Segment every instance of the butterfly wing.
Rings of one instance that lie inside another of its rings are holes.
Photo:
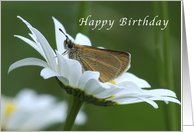
[[[117,76],[117,77],[124,73],[128,68],[130,64],[131,60],[131,54],[127,52],[112,50],[106,49],[102,49],[105,51],[115,56],[120,60],[122,65],[121,64],[121,68]]]
[[[128,68],[130,61],[130,54],[125,52],[119,51],[110,50],[95,48],[96,47],[86,46],[76,45],[76,47],[75,47],[77,50],[71,53],[70,53],[69,57],[72,59],[76,59],[77,60],[81,63],[83,70],[88,71],[86,70],[94,71],[98,71],[100,72],[100,76],[99,78],[101,82],[106,82],[110,81],[119,76]]]

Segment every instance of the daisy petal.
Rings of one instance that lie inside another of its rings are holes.
[[[166,89],[159,89],[145,90],[143,88],[143,92],[150,95],[155,96],[167,96],[176,97],[176,95],[173,91]]]
[[[157,109],[158,107],[157,103],[156,103],[152,100],[145,98],[139,98],[146,102],[153,106],[153,107]]]
[[[85,71],[82,75],[79,81],[78,86],[80,89],[84,90],[85,85],[90,79],[94,79],[98,80],[98,79],[100,75],[100,73],[95,71]]]
[[[80,78],[82,74],[82,69],[81,65],[78,61],[74,60],[69,60],[68,63],[68,67],[69,65],[68,69],[65,70],[68,70],[69,74],[68,79],[69,77],[70,83],[70,85],[74,87],[76,87],[78,84]]]
[[[32,27],[30,23],[29,23],[21,17],[19,16],[16,17],[18,18],[24,22],[32,33],[34,35],[35,39],[37,39],[36,36],[31,29]]]
[[[2,122],[3,118],[2,114],[3,115],[7,112],[5,111],[7,110],[3,109],[2,108],[5,107],[5,103],[6,97],[2,94],[1,94],[1,129],[2,127]]]
[[[39,43],[40,43],[43,50],[50,66],[51,66],[54,71],[57,71],[57,67],[55,59],[56,54],[55,56],[54,52],[55,51],[53,51],[45,37],[36,29],[32,27],[31,29],[36,36]]]
[[[75,43],[82,45],[92,46],[91,43],[90,39],[86,36],[80,33],[79,32],[76,36],[75,41]]]
[[[65,77],[68,77],[69,73],[68,75],[68,69],[67,71],[68,67],[68,62],[64,59],[64,55],[63,57],[56,49],[57,58],[58,62],[59,73]]]
[[[57,48],[58,52],[61,54],[65,51],[64,44],[64,40],[66,40],[66,38],[64,34],[59,31],[59,27],[65,34],[66,32],[66,31],[62,24],[56,19],[53,17],[52,17],[54,22],[55,28],[55,33]]]
[[[69,85],[69,80],[67,78],[59,76],[56,77],[64,84]]]
[[[47,67],[47,68],[42,69],[40,75],[45,79],[46,79],[57,76],[63,76],[59,74],[60,73],[55,72],[50,68]]]
[[[32,27],[30,23],[29,23],[21,17],[19,16],[16,17],[20,19],[28,26],[26,27],[31,28]]]
[[[119,98],[114,98],[114,100],[120,104],[131,104],[135,103],[146,102],[150,104],[155,108],[158,108],[158,106],[153,100],[146,98],[135,96],[126,97],[125,95],[125,97],[123,96]]]
[[[65,50],[64,45],[64,40],[66,40],[66,38],[64,34],[60,31],[58,30],[61,29],[69,38],[70,39],[73,41],[74,41],[73,37],[72,37],[68,34],[66,32],[65,28],[63,26],[56,18],[52,17],[53,21],[54,21],[55,29],[55,35],[56,39],[57,49],[61,55]]]
[[[8,73],[14,69],[15,69],[22,66],[34,65],[44,67],[49,67],[46,62],[40,59],[34,58],[27,58],[20,60],[12,64],[9,68]]]
[[[76,118],[75,123],[79,125],[81,125],[85,124],[87,118],[86,114],[82,111],[79,111],[78,116]]]
[[[30,37],[35,41],[37,45],[40,49],[43,54],[45,59],[46,59],[46,57],[42,48],[40,44],[35,37],[35,35],[34,35],[30,33],[29,32]]]
[[[57,51],[56,50],[58,61],[59,70],[60,74],[69,79],[69,84],[73,87],[77,87],[79,80],[82,74],[82,69],[81,65],[77,60],[69,59],[68,59],[64,57]]]
[[[57,76],[61,76],[61,75],[53,71],[53,70],[49,68],[45,68],[41,70],[40,75],[45,79],[46,79]]]
[[[151,97],[150,99],[158,101],[165,101],[167,103],[169,102],[167,101],[176,103],[178,104],[180,104],[182,103],[178,100],[174,98],[170,97],[161,97],[162,99],[155,97]]]
[[[101,82],[98,82],[98,81],[94,79],[91,79],[86,83],[85,88],[85,92],[89,95],[95,95],[100,93],[106,90],[106,88],[102,87],[103,86],[99,83]]]
[[[141,93],[142,91],[142,89],[137,86],[138,85],[133,82],[129,81],[123,81],[125,82],[118,83],[117,86],[119,86],[123,88],[126,88],[120,93],[119,91],[118,96],[120,94],[135,93]]]
[[[106,100],[112,100],[120,104],[131,104],[135,103],[144,102],[138,98],[134,96],[135,97],[131,96],[130,97],[128,96],[121,96],[117,97],[114,97]]]
[[[116,84],[124,81],[132,81],[133,82],[141,88],[150,88],[151,87],[148,82],[143,79],[139,78],[133,74],[131,73],[126,72],[121,75],[123,76],[118,77],[120,78],[115,79]]]
[[[13,36],[19,38],[31,46],[36,50],[46,59],[45,55],[44,54],[40,48],[35,42],[31,41],[31,40],[19,35],[15,35]]]
[[[120,89],[116,87],[112,86],[112,87],[107,89],[100,93],[94,95],[95,97],[102,98],[107,98],[111,96],[115,96],[114,95],[124,89]]]

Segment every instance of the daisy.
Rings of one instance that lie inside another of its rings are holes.
[[[55,100],[57,99],[52,96],[47,94],[42,94],[40,95],[36,94],[36,92],[31,89],[25,88],[16,95],[16,97],[12,98],[1,95],[1,130],[12,131],[21,131],[38,130],[42,130],[54,124],[64,122],[65,119],[67,115],[67,110],[68,106],[66,101],[58,102]],[[80,111],[76,119],[75,124],[79,125],[83,125],[86,121],[86,116],[84,112]]]
[[[62,54],[65,50],[63,44],[66,37],[58,30],[61,29],[72,41],[81,45],[86,45],[91,46],[91,42],[89,38],[84,35],[80,33],[76,34],[75,40],[66,32],[64,27],[58,20],[53,17],[55,28],[56,38],[57,50],[53,51],[45,37],[35,28],[30,25],[27,21],[22,18],[18,16],[21,20],[25,23],[32,33],[30,35],[34,41],[28,39],[24,37],[17,35],[14,36],[21,39],[30,45],[40,53],[44,57],[45,61],[35,58],[28,58],[18,61],[11,65],[8,72],[16,68],[27,65],[35,65],[44,67],[41,71],[41,76],[45,79],[56,77],[62,88],[64,88],[67,92],[67,93],[71,94],[80,100],[97,105],[102,106],[109,106],[123,104],[129,104],[133,103],[146,102],[150,104],[155,108],[158,108],[158,105],[153,100],[161,100],[166,102],[171,101],[180,104],[180,101],[176,100],[176,95],[172,90],[163,89],[147,90],[142,88],[147,88],[151,87],[146,81],[130,73],[126,72],[118,78],[113,81],[112,83],[108,82],[103,83],[98,80],[100,73],[95,71],[86,71],[82,73],[82,68],[79,62],[75,60],[68,59],[67,55],[63,56]]]

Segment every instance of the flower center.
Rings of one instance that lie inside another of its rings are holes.
[[[116,85],[116,82],[113,80],[109,82],[113,84]]]
[[[3,116],[2,125],[2,129],[6,129],[6,125],[11,114],[15,111],[16,111],[16,104],[10,99],[5,99],[5,105],[4,103],[5,108],[4,106],[5,113],[4,111],[5,114]]]
[[[106,99],[101,98],[94,97],[93,95],[89,95],[85,93],[86,92],[78,88],[72,87],[68,85],[63,84],[56,76],[56,78],[61,87],[66,90],[67,93],[72,95],[80,100],[85,101],[87,103],[91,103],[98,106],[111,106],[118,105],[117,102],[116,102],[109,100],[105,100],[109,98],[113,98],[115,96],[111,96],[107,98]],[[116,85],[117,84],[113,81],[112,83]]]
[[[14,102],[8,99],[6,102],[5,106],[6,112],[5,110],[6,114],[4,115],[9,116],[10,116],[10,114],[14,112],[16,109],[16,104],[14,104]]]

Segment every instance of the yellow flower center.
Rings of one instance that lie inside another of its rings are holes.
[[[107,97],[110,98],[114,98],[116,96],[111,95],[113,96]]]
[[[116,84],[114,80],[113,80],[109,82],[113,84],[116,85]]]
[[[4,113],[6,114],[3,115],[2,124],[2,128],[0,129],[6,129],[6,125],[11,114],[16,111],[16,105],[11,99],[7,99],[6,97],[4,104],[5,102],[4,107],[5,112]]]
[[[5,107],[6,111],[5,109],[5,114],[6,116],[10,116],[12,112],[13,113],[16,109],[16,104],[14,104],[14,102],[8,99],[7,101],[6,99]]]

